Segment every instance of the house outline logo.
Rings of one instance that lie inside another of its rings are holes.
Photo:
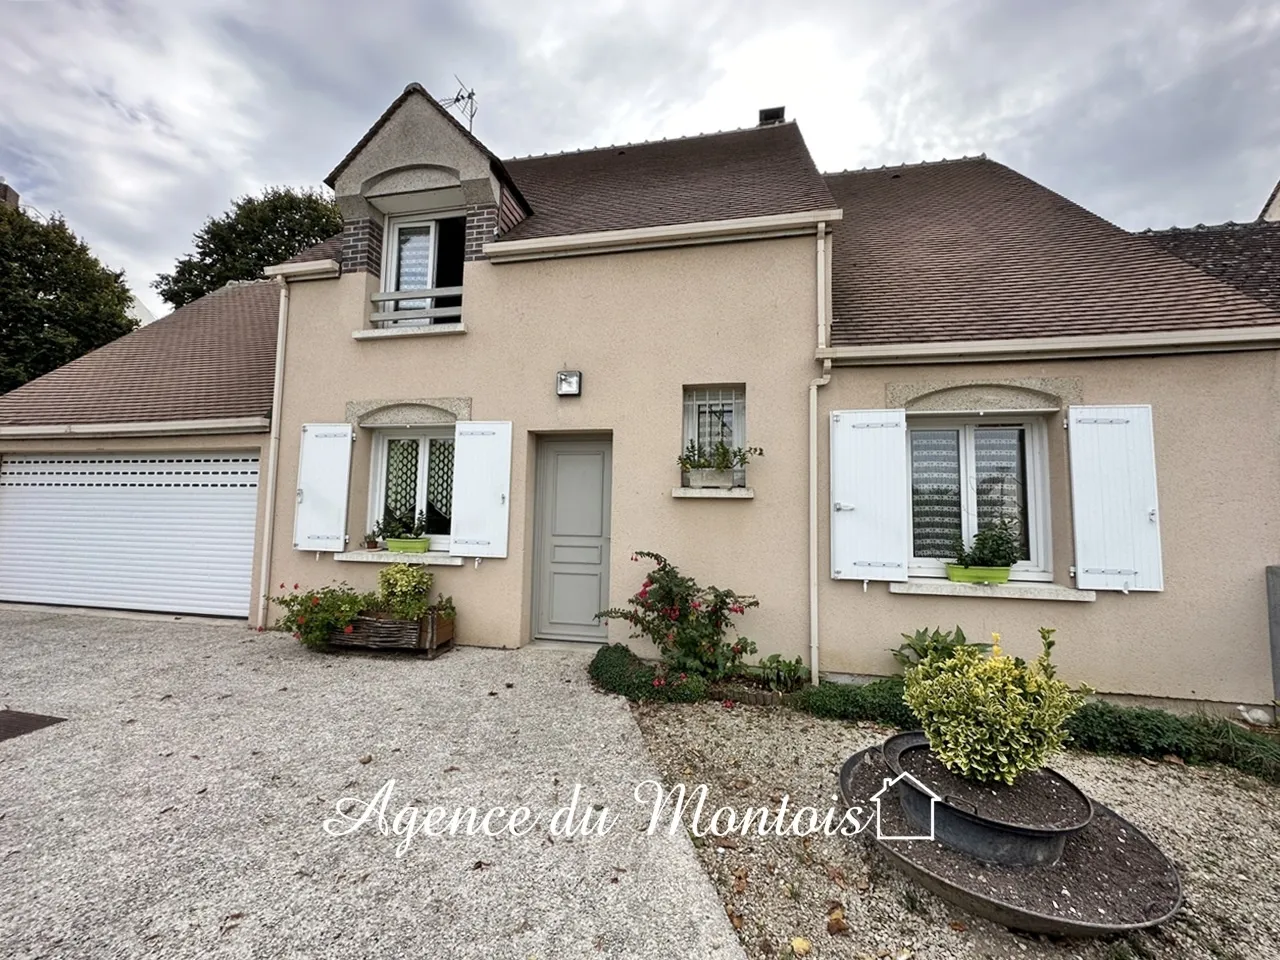
[[[876,806],[876,826],[877,840],[935,840],[934,829],[936,804],[942,798],[911,774],[905,771],[892,778],[884,777],[882,787],[868,799]],[[881,803],[883,795],[903,779],[907,779],[917,789],[929,797],[929,830],[927,834],[913,835],[888,835],[883,832],[881,826]]]

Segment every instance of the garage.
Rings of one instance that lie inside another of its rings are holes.
[[[242,617],[249,614],[259,479],[259,453],[217,451],[162,454],[6,455],[0,461],[0,600],[6,601]]]

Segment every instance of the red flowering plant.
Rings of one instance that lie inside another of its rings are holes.
[[[305,645],[318,649],[326,648],[332,631],[350,631],[358,613],[376,606],[377,598],[373,593],[359,593],[344,583],[300,592],[296,583],[291,594],[269,598],[282,611],[275,625],[276,629],[292,633]]]
[[[702,587],[693,578],[684,576],[664,556],[648,551],[636,551],[632,560],[650,559],[656,566],[648,574],[639,591],[628,600],[629,607],[605,610],[596,615],[597,619],[621,619],[633,626],[632,637],[648,637],[658,649],[669,672],[696,674],[712,680],[720,680],[739,671],[746,657],[756,652],[756,644],[738,634],[731,618],[759,605],[757,598],[712,586]]]

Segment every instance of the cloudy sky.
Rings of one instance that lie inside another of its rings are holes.
[[[759,107],[785,104],[824,171],[988,153],[1127,228],[1254,219],[1280,174],[1280,5],[1270,0],[704,0],[362,0],[0,0],[0,173],[41,212],[60,211],[106,263],[126,270],[131,286],[156,313],[167,312],[148,284],[182,254],[205,217],[224,211],[233,197],[272,184],[317,185],[407,82],[417,79],[439,98],[455,92],[455,73],[478,92],[475,132],[501,157],[750,126]]]

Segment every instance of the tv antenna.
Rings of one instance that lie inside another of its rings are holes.
[[[466,118],[468,132],[472,131],[475,114],[478,110],[475,91],[462,82],[460,78],[455,73],[455,78],[459,85],[458,91],[451,97],[445,98],[438,102],[447,109],[454,109],[462,116]]]

